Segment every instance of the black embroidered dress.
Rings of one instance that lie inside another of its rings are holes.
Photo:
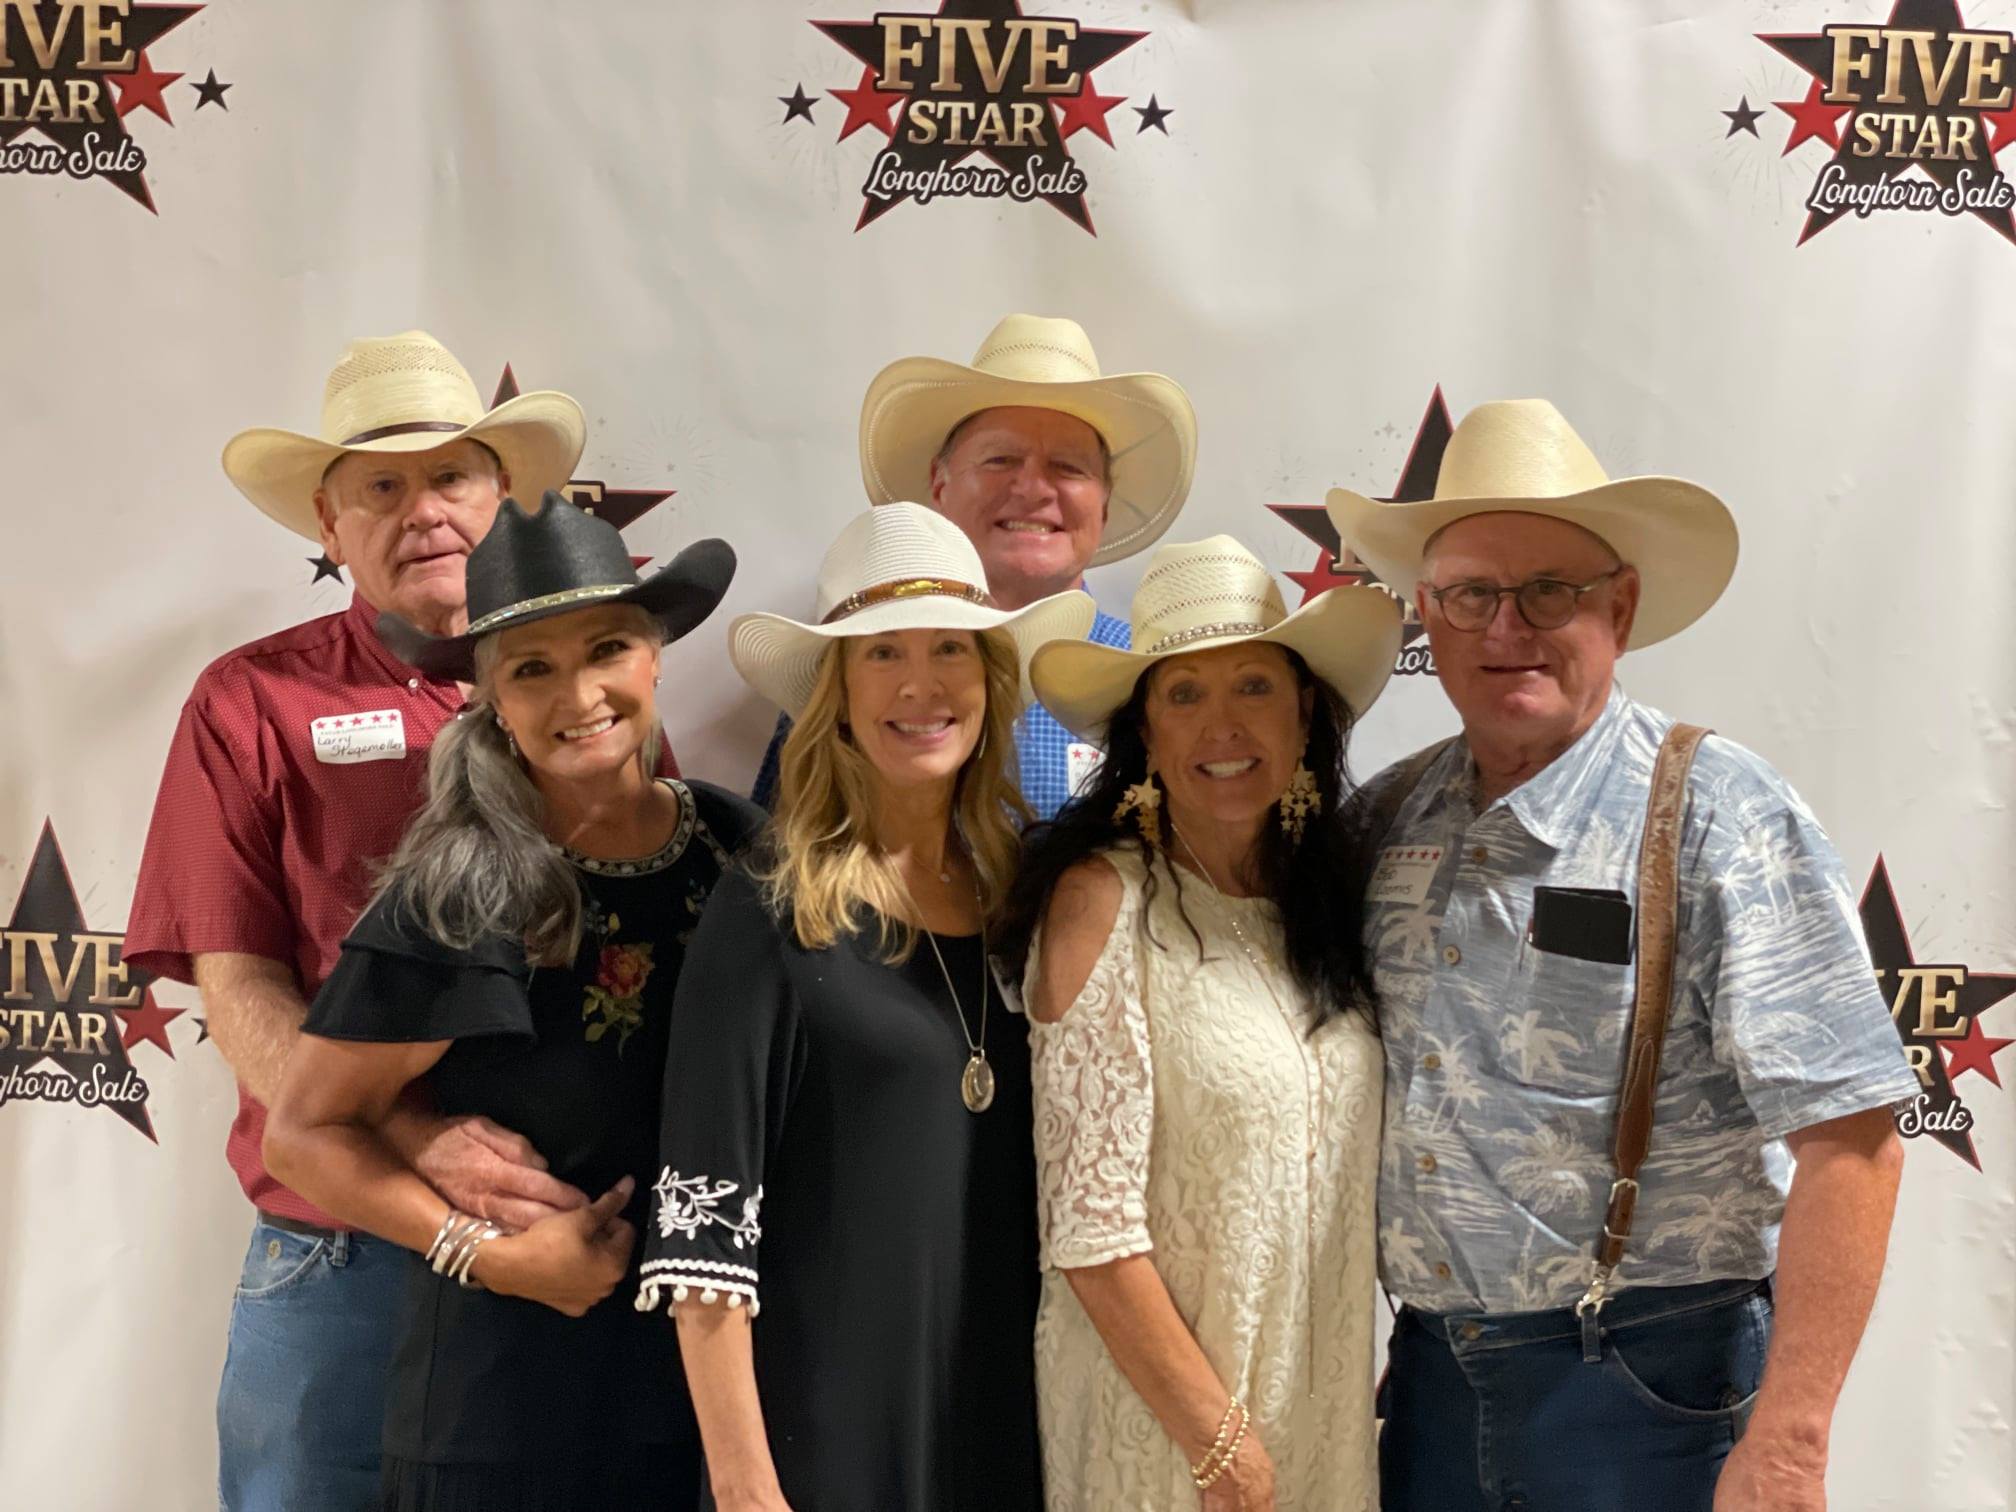
[[[874,932],[810,953],[764,903],[759,886],[739,867],[722,880],[691,947],[674,1008],[660,1168],[650,1211],[642,1306],[690,1298],[751,1309],[756,1374],[772,1455],[793,1512],[1040,1512],[1041,1497],[1032,1349],[1039,1286],[1027,1021],[1003,1004],[976,937],[935,937],[973,1033],[987,994],[985,1046],[998,1086],[992,1107],[973,1114],[960,1098],[969,1045],[932,945],[923,939],[904,965],[880,960]]]
[[[453,1040],[425,1081],[443,1115],[481,1114],[527,1137],[557,1176],[595,1197],[628,1173],[639,1186],[624,1215],[644,1231],[658,1135],[672,1000],[689,940],[727,861],[764,816],[742,800],[705,784],[668,783],[682,803],[674,837],[653,857],[614,862],[571,856],[583,890],[586,930],[572,969],[528,968],[518,942],[498,940],[464,953],[443,947],[389,897],[364,913],[311,1009],[305,1032],[335,1039],[381,1042]],[[579,1320],[528,1300],[465,1289],[435,1274],[414,1254],[388,1390],[385,1438],[385,1507],[406,1512],[548,1512],[624,1504],[648,1491],[654,1508],[693,1507],[701,1475],[698,1437],[673,1332],[635,1308],[635,1275]]]

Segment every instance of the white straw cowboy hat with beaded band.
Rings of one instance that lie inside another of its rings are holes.
[[[992,606],[977,550],[963,532],[930,508],[899,500],[857,516],[844,527],[822,561],[817,583],[814,622],[804,623],[773,613],[746,613],[731,623],[730,660],[747,683],[796,718],[809,700],[826,650],[843,638],[906,629],[1001,630],[1016,644],[1025,703],[1029,696],[1028,663],[1037,646],[1054,638],[1084,637],[1091,627],[1096,609],[1090,596],[1077,589],[1049,596],[1012,613]]]
[[[1037,698],[1065,728],[1085,739],[1101,739],[1109,718],[1127,702],[1142,675],[1170,656],[1263,640],[1290,649],[1361,718],[1377,698],[1390,677],[1402,640],[1402,610],[1393,595],[1378,587],[1337,587],[1288,614],[1273,573],[1232,536],[1218,535],[1200,542],[1164,545],[1156,550],[1141,578],[1130,611],[1133,650],[1078,641],[1056,641],[1039,649],[1030,670]]]
[[[1104,532],[1090,565],[1104,565],[1147,549],[1167,530],[1187,497],[1195,466],[1196,420],[1188,396],[1171,378],[1149,372],[1103,375],[1088,336],[1075,321],[1013,313],[998,323],[968,365],[930,357],[904,357],[884,368],[869,385],[861,413],[859,446],[864,485],[873,504],[931,498],[931,465],[954,427],[981,410],[1007,406],[1053,409],[1081,419],[1101,435],[1111,458],[1111,490]]]
[[[480,442],[497,455],[516,495],[533,499],[565,486],[585,445],[586,423],[581,407],[568,395],[552,391],[527,392],[492,409],[485,406],[466,370],[446,348],[424,331],[414,330],[390,337],[357,339],[348,344],[326,382],[319,437],[266,427],[238,433],[225,447],[222,466],[233,483],[264,513],[305,537],[320,539],[313,498],[331,464],[351,453],[406,453],[430,450],[462,438]]]
[[[1712,608],[1733,575],[1738,553],[1738,530],[1726,505],[1711,491],[1693,482],[1659,475],[1611,480],[1578,435],[1550,402],[1533,399],[1482,403],[1466,415],[1447,442],[1432,500],[1386,503],[1340,487],[1327,492],[1326,507],[1342,538],[1388,587],[1410,603],[1423,569],[1425,546],[1436,532],[1461,519],[1484,513],[1521,512],[1561,519],[1595,533],[1640,574],[1642,590],[1628,649],[1643,648],[1680,632]]]

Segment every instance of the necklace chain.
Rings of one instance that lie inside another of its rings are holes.
[[[929,944],[951,999],[970,1055],[961,1077],[961,1097],[970,1111],[978,1114],[990,1106],[994,1096],[994,1076],[986,1056],[985,1039],[990,998],[990,969],[984,908],[981,912],[980,940],[981,944],[979,1034],[977,1040],[971,1030],[955,985],[935,936],[923,923],[922,914],[899,870],[896,876],[917,927]],[[977,909],[981,903],[977,879],[973,890]],[[941,881],[949,881],[949,870],[940,874]]]

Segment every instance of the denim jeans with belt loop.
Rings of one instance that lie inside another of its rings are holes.
[[[305,1233],[262,1217],[255,1223],[232,1307],[228,1351],[218,1396],[219,1504],[223,1512],[369,1512],[378,1505],[387,1377],[413,1255],[388,1241],[355,1232]]]
[[[1609,1299],[1588,1339],[1572,1308],[1520,1314],[1428,1314],[1404,1306],[1395,1322],[1381,1404],[1382,1512],[1711,1512],[1715,1481],[1750,1412],[1761,1377],[1772,1324],[1768,1280],[1727,1280],[1682,1287],[1626,1289]]]

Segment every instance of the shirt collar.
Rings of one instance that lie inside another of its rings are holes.
[[[343,616],[344,630],[362,647],[366,657],[374,662],[393,680],[410,685],[414,680],[444,688],[456,689],[453,679],[442,679],[422,672],[396,657],[378,636],[376,626],[379,611],[362,598],[361,593],[353,592],[351,604]]]
[[[1632,703],[1615,682],[1597,720],[1564,752],[1532,778],[1500,799],[1530,836],[1559,851],[1580,828],[1583,816],[1595,808],[1597,792],[1611,764]]]

